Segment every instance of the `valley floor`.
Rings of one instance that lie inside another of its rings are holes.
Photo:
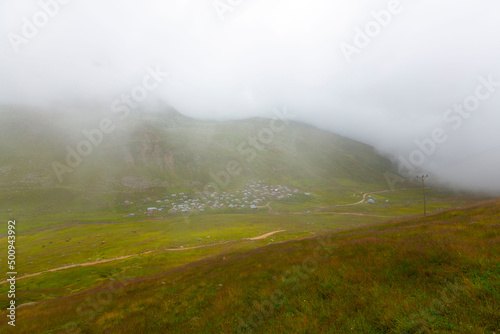
[[[405,199],[416,189],[402,189],[398,192],[376,191],[352,194],[355,200],[333,205],[325,205],[326,200],[313,196],[305,202],[294,202],[293,198],[267,202],[254,213],[230,213],[127,220],[116,219],[122,214],[112,215],[100,223],[98,216],[87,221],[69,222],[64,217],[59,223],[37,224],[18,235],[18,275],[16,283],[17,317],[16,330],[21,333],[344,333],[498,333],[500,320],[500,274],[499,243],[500,201],[491,201],[469,206],[459,205],[467,199],[436,194],[429,196],[429,216],[415,215],[421,208],[421,200]],[[6,309],[8,285],[4,280],[0,285],[0,302]],[[7,332],[5,320],[0,326],[0,332]],[[368,198],[376,200],[376,205],[366,204]],[[7,247],[2,237],[0,247]]]

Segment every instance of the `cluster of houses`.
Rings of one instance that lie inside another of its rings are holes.
[[[192,196],[186,193],[175,193],[167,195],[164,199],[156,200],[156,206],[151,206],[147,208],[146,215],[153,215],[160,212],[167,212],[171,214],[195,212],[203,212],[207,210],[234,209],[249,209],[256,210],[260,207],[265,206],[269,201],[289,198],[301,192],[297,189],[292,190],[288,187],[280,185],[269,185],[259,181],[252,181],[245,185],[244,189],[233,191],[229,190],[218,193],[214,192]],[[152,201],[148,197],[146,201]],[[310,195],[308,192],[304,195]]]

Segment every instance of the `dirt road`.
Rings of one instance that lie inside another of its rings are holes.
[[[251,238],[247,238],[247,240],[261,240],[266,238],[272,235],[280,232],[284,232],[286,230],[280,230],[271,232],[255,237]]]
[[[165,251],[183,251],[201,248],[214,246],[223,244],[228,242],[221,243],[180,248],[172,248],[148,251],[136,254],[127,255],[113,258],[96,261],[85,262],[85,263],[74,264],[58,267],[35,273],[24,275],[25,276],[16,277],[16,281],[22,279],[36,276],[44,273],[53,272],[76,267],[82,267],[100,264],[109,262],[119,260],[125,259],[158,251],[158,252]],[[259,240],[267,238],[269,236],[279,232],[283,232],[284,230],[270,232],[253,238],[242,239],[245,240]],[[1,282],[0,281],[0,285],[5,284],[9,281],[6,280]]]

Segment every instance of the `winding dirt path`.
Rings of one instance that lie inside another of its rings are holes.
[[[275,211],[275,210],[271,208],[270,203],[273,201],[269,201],[266,205],[261,206],[257,206],[257,208],[265,208],[267,207],[269,209],[270,213],[278,215],[279,213]]]
[[[24,276],[16,277],[16,280],[27,278],[39,275],[45,273],[49,272],[53,272],[62,270],[75,267],[81,267],[90,266],[92,265],[104,263],[117,260],[125,259],[136,256],[153,252],[154,251],[147,251],[147,252],[136,254],[129,255],[118,257],[107,259],[96,261],[87,262],[85,263],[73,264],[60,267],[54,268],[39,272],[25,275]],[[9,281],[1,281],[0,285],[7,283]]]
[[[140,253],[128,255],[107,259],[96,261],[85,262],[85,263],[74,264],[58,267],[35,273],[25,275],[18,277],[16,277],[16,281],[22,279],[36,276],[45,273],[58,271],[76,267],[83,267],[95,265],[109,262],[119,260],[125,259],[155,252],[168,251],[166,252],[177,251],[183,251],[202,248],[215,246],[223,244],[230,242],[228,241],[220,243],[188,247],[178,248],[171,248],[156,250],[152,250]],[[273,234],[286,231],[284,230],[278,230],[261,235],[256,237],[242,239],[245,240],[259,240],[264,239]],[[6,284],[9,281],[5,280],[0,282],[0,285]]]
[[[251,238],[247,238],[246,240],[261,240],[266,238],[272,235],[280,232],[284,232],[286,230],[280,230],[271,232],[255,237]]]
[[[384,218],[392,218],[390,219],[400,218],[400,216],[390,216],[378,215],[359,213],[354,213],[338,212],[340,213],[332,212],[328,212],[328,214],[344,215],[361,216],[369,217]]]
[[[364,193],[362,199],[359,201],[354,203],[346,204],[331,206],[318,207],[314,208],[316,212],[324,209],[328,209],[342,207],[358,205],[362,204],[365,202],[366,196],[373,194],[384,193],[389,192],[392,190],[388,189],[386,190],[378,191],[374,192]],[[402,189],[398,189],[395,191],[406,190],[414,190],[418,188],[400,188]],[[349,213],[344,213],[347,214],[351,214]],[[341,214],[343,213],[339,213],[337,214]],[[385,216],[381,216],[379,217],[383,217]]]
[[[324,209],[328,209],[340,207],[353,206],[362,204],[365,202],[366,196],[373,194],[389,192],[391,190],[384,190],[382,191],[372,192],[368,193],[364,193],[362,199],[359,201],[354,203],[338,205],[331,206],[317,207],[316,206],[315,211],[319,211]]]

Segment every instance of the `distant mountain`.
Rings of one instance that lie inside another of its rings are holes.
[[[326,184],[339,187],[363,184],[379,184],[386,189],[384,172],[390,169],[390,162],[381,156],[370,146],[288,119],[285,112],[278,112],[275,119],[254,118],[236,121],[217,122],[192,119],[167,106],[158,112],[63,112],[50,112],[12,106],[2,106],[0,112],[0,186],[13,198],[17,192],[29,191],[31,196],[38,191],[39,197],[52,196],[60,190],[91,193],[95,196],[116,192],[125,193],[157,187],[183,188],[187,191],[207,191],[238,187],[252,179],[285,184],[290,183],[309,185]]]

